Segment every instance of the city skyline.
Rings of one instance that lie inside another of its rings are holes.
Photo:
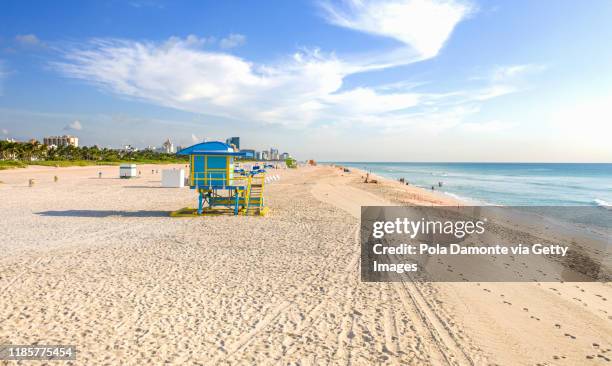
[[[66,134],[77,135],[83,145],[146,147],[172,136],[176,145],[187,146],[205,139],[224,141],[227,136],[244,136],[243,145],[252,148],[279,145],[290,146],[297,158],[332,161],[456,161],[611,162],[612,149],[608,136],[612,135],[612,75],[609,71],[612,50],[604,46],[612,34],[608,21],[612,15],[612,3],[596,0],[587,7],[572,2],[530,1],[505,2],[413,0],[234,3],[149,1],[37,4],[35,13],[27,3],[16,2],[0,4],[0,20],[5,26],[0,32],[0,137],[21,140]]]

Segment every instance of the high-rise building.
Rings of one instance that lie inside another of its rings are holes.
[[[278,160],[279,158],[278,150],[274,148],[270,148],[270,160]]]
[[[285,152],[281,154],[280,157],[281,160],[285,160],[289,158],[291,156],[286,152]]]
[[[168,139],[162,144],[161,150],[162,152],[170,154],[175,152],[173,143]]]
[[[268,160],[270,159],[269,154],[269,152],[267,151],[261,151],[261,159],[264,160]]]
[[[226,139],[226,143],[231,146],[232,145],[236,146],[235,147],[235,148],[240,149],[240,138],[238,137],[231,137]]]
[[[255,159],[258,160],[262,160],[262,153],[261,151],[257,151],[255,155]]]
[[[43,144],[50,146],[52,145],[57,147],[62,146],[66,146],[70,145],[76,147],[78,147],[78,137],[68,135],[64,135],[62,136],[54,136],[44,137],[43,140]]]

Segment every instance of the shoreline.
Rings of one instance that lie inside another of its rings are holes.
[[[465,163],[348,163],[347,167],[373,172],[393,180],[404,178],[412,184],[428,190],[433,186],[437,191],[461,201],[476,205],[531,206],[597,206],[607,208],[611,206],[610,184],[612,164],[605,163],[575,164],[565,169],[566,163],[527,164]]]
[[[378,186],[384,196],[398,203],[404,203],[442,205],[449,205],[453,206],[460,205],[467,205],[467,202],[463,201],[439,191],[429,190],[423,187],[412,185],[407,185],[395,179],[372,173],[368,175],[379,183],[363,183],[364,177],[369,173],[359,168],[348,167],[351,173],[340,172],[343,174],[352,174],[359,177],[361,181],[351,182],[356,186],[363,188],[370,188],[370,186]],[[331,167],[342,169],[345,167],[337,165]],[[395,196],[391,195],[393,190],[398,191]],[[401,194],[402,190],[406,194]]]

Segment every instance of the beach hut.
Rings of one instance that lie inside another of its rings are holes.
[[[254,171],[248,171],[244,169],[237,169],[235,159],[239,157],[252,157],[251,153],[237,151],[231,146],[222,142],[215,141],[200,143],[186,148],[178,152],[179,155],[188,155],[190,163],[190,173],[188,181],[190,188],[196,190],[198,194],[198,209],[184,209],[174,212],[172,216],[177,216],[213,214],[221,214],[229,211],[235,215],[242,214],[251,214],[262,215],[266,213],[263,194],[265,179],[265,171],[260,170]]]
[[[126,179],[133,178],[137,177],[137,169],[136,164],[121,164],[120,167],[120,178]]]

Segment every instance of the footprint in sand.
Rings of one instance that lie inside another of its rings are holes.
[[[558,330],[559,329],[561,328],[561,324],[556,323],[555,326]]]
[[[568,337],[575,340],[576,338],[576,337],[568,333],[565,333],[564,336]]]
[[[513,304],[507,301],[503,301],[503,303],[510,305],[511,305]]]
[[[610,362],[611,361],[610,358],[609,358],[603,355],[599,354],[596,356],[603,359],[607,362]]]
[[[540,318],[534,316],[530,316],[531,319],[536,319],[534,320],[540,321]]]
[[[527,312],[530,310],[527,308],[523,308],[523,311]]]

